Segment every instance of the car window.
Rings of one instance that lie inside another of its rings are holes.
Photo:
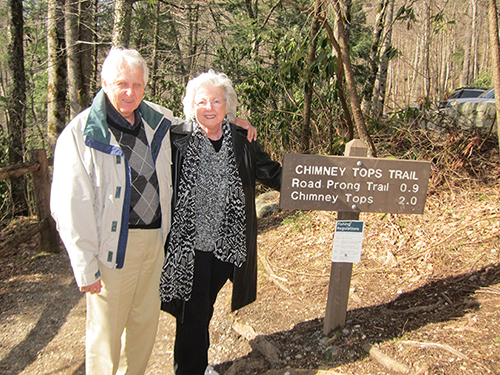
[[[461,88],[463,89],[458,89],[453,92],[449,95],[448,100],[460,98],[475,98],[479,96],[484,93],[487,89],[475,88]]]
[[[487,91],[479,96],[479,97],[487,99],[494,99],[495,97],[494,93],[494,89],[491,89]]]
[[[484,90],[464,90],[462,95],[459,97],[466,98],[474,98],[479,96],[484,93]]]

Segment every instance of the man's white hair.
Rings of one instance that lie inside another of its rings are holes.
[[[144,81],[145,86],[148,82],[149,71],[145,59],[134,49],[126,49],[119,47],[113,47],[104,61],[102,66],[101,75],[102,80],[109,84],[115,79],[123,63],[126,62],[132,70],[142,69]]]
[[[236,111],[238,103],[236,93],[229,78],[223,73],[215,73],[211,68],[208,72],[203,73],[189,81],[186,88],[186,93],[183,100],[184,112],[187,122],[195,118],[195,105],[194,100],[197,93],[200,88],[209,86],[214,87],[218,87],[222,89],[225,94],[227,118],[229,121],[233,122],[236,117]]]

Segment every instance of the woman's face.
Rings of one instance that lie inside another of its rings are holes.
[[[208,136],[217,134],[221,135],[222,123],[226,114],[226,100],[224,90],[221,88],[208,85],[200,87],[195,95],[194,100],[195,117],[197,121]]]

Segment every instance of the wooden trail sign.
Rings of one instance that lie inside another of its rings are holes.
[[[283,160],[283,169],[282,186],[280,196],[280,204],[281,208],[312,210],[395,213],[410,214],[422,214],[424,210],[427,188],[430,172],[430,163],[426,162],[362,157],[353,157],[289,154],[285,154]]]
[[[285,154],[283,158],[283,172],[280,196],[280,208],[290,209],[338,211],[338,220],[359,220],[359,212],[370,212],[412,214],[422,214],[424,210],[431,164],[427,162],[376,158],[367,158],[367,148],[361,140],[352,140],[346,146],[346,157],[333,156]],[[332,262],[327,305],[324,323],[324,335],[345,324],[352,268],[352,263]]]

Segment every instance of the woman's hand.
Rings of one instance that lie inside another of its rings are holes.
[[[239,118],[239,117],[235,119],[234,124],[242,128],[247,130],[247,138],[249,142],[251,142],[257,140],[257,132],[256,128],[252,126],[249,120],[241,118]]]
[[[93,284],[86,286],[80,287],[80,291],[83,292],[88,292],[92,294],[97,294],[101,292],[102,286],[101,280],[99,280]]]

